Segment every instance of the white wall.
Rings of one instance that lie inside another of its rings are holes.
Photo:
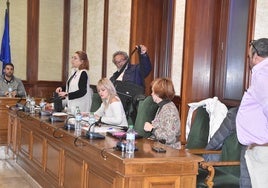
[[[256,18],[255,26],[255,30],[254,39],[264,38],[268,38],[268,1],[266,0],[257,0]]]
[[[11,0],[10,3],[10,37],[11,55],[11,59],[15,67],[15,72],[16,76],[20,78],[25,80],[26,78],[26,45],[27,31],[26,27],[27,23],[27,0]],[[6,6],[6,0],[1,0],[0,3],[0,45],[1,45],[4,27],[4,18]],[[2,62],[0,62],[1,71],[2,69]]]
[[[63,30],[64,4],[63,0],[44,0],[40,2],[40,7],[43,7],[40,9],[39,22],[39,40],[38,45],[39,43],[38,62],[38,80],[51,81],[61,81],[62,77],[62,72],[61,70],[62,66],[61,61],[62,63],[63,41]]]
[[[181,1],[176,1],[176,9],[175,18],[174,37],[173,48],[172,67],[172,80],[174,84],[176,95],[181,95],[181,91],[182,71],[183,51],[183,44],[184,30],[185,10],[185,0],[179,0]]]

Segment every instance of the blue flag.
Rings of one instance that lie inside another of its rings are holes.
[[[1,61],[3,62],[3,66],[1,67],[4,67],[6,63],[11,63],[11,59],[10,44],[9,27],[9,17],[7,9],[6,10],[5,15],[4,32],[3,34],[1,47],[0,60]]]

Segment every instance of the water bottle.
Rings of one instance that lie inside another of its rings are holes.
[[[88,122],[91,126],[94,122],[95,124],[96,119],[95,121],[95,117],[93,113],[90,113],[89,116]]]
[[[135,147],[135,132],[133,128],[133,125],[129,125],[129,127],[126,134],[126,153],[134,153]]]
[[[41,111],[45,111],[45,107],[46,103],[44,99],[42,98],[39,104],[41,109]]]
[[[30,103],[30,113],[33,114],[35,113],[35,99],[33,98],[31,98]]]
[[[82,115],[78,106],[76,107],[75,120],[75,130],[80,131],[81,129],[81,125]]]

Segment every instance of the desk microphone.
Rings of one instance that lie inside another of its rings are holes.
[[[60,129],[71,130],[75,130],[75,125],[71,124],[68,124],[69,119],[74,118],[74,116],[68,116],[65,121],[64,126],[58,127],[53,131],[53,137],[56,138],[60,138],[64,137],[61,135],[60,136],[56,136],[56,132]],[[53,118],[51,115],[49,118],[49,121],[53,122],[51,121],[53,121],[57,119],[53,119],[56,117]]]
[[[101,124],[102,124],[111,126],[119,128],[124,131],[127,131],[128,127],[124,127],[110,124],[108,124],[101,122],[101,117],[98,121],[90,125],[89,129],[86,134],[86,137],[90,139],[103,139],[106,137],[104,136],[103,135],[99,133],[95,133],[94,131],[91,131],[91,128],[95,126],[99,126],[100,128]]]
[[[19,101],[18,99],[17,103],[21,103],[21,102],[23,98],[22,96],[17,96],[19,97]]]
[[[72,115],[69,115],[66,119],[64,126],[65,129],[68,130],[75,130],[75,125],[70,123],[69,122],[70,119],[74,119],[76,117]]]
[[[100,121],[101,123],[100,119],[96,122],[91,124],[88,131],[87,130],[86,137],[89,139],[104,139],[105,137],[105,136],[99,133],[93,132],[92,133],[91,128],[95,126],[99,126],[99,127],[101,126]]]
[[[20,110],[24,110],[25,108],[25,104],[22,104],[21,102],[23,98],[21,95],[19,99],[16,103],[16,107]],[[26,110],[25,109],[25,111],[26,111]]]

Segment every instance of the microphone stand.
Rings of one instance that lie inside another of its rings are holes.
[[[67,117],[64,125],[64,128],[67,130],[75,130],[75,125],[71,124],[68,123],[69,120],[76,117],[72,116],[74,115],[70,115],[69,117],[68,115],[68,119]]]
[[[126,132],[128,128],[129,127],[125,127],[109,124],[108,124],[101,122],[101,117],[97,122],[93,123],[90,125],[88,130],[86,134],[86,136],[87,138],[92,140],[95,139],[104,139],[105,137],[105,136],[99,133],[97,133],[93,131],[90,130],[95,126],[99,126],[99,128],[102,124],[105,125],[106,125],[114,127],[121,128],[121,130],[122,130]]]
[[[53,133],[53,137],[56,138],[63,138],[63,134],[59,136],[56,136],[56,132],[60,129],[70,130],[74,130],[74,125],[68,124],[69,119],[74,118],[74,116],[68,116],[66,119],[63,127],[59,127],[54,130]]]
[[[102,135],[102,134],[94,132],[95,131],[91,132],[91,128],[97,125],[97,126],[101,126],[100,121],[98,121],[94,123],[89,126],[89,130],[87,131],[86,136],[88,139],[103,139],[106,137]]]

